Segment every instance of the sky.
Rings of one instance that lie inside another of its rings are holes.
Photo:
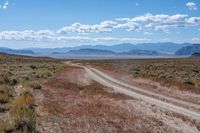
[[[193,43],[200,43],[200,0],[0,0],[0,47],[8,47],[17,49],[35,47],[39,47],[43,48],[50,47],[65,47],[83,45],[97,45],[99,44],[110,45],[122,43],[131,43],[135,44],[140,43],[146,43],[150,42],[154,43],[159,42],[167,42],[182,43],[186,42]]]

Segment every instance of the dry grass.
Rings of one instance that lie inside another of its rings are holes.
[[[18,97],[11,102],[11,103],[14,109],[15,108],[23,108],[21,107],[33,108],[34,100],[34,98],[32,94],[28,93],[27,93],[23,95]]]
[[[34,104],[34,96],[29,92],[30,88],[40,90],[42,89],[41,83],[49,78],[55,73],[63,69],[65,65],[61,61],[49,58],[38,58],[22,56],[17,56],[4,54],[0,54],[0,107],[0,111],[5,114],[9,114],[9,118],[6,120],[0,120],[0,128],[1,132],[35,132],[35,128],[36,116]],[[17,86],[22,86],[23,90],[20,94],[15,90]],[[5,121],[2,124],[1,121]]]

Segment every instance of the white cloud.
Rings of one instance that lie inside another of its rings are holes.
[[[19,31],[4,31],[0,32],[0,40],[13,40],[36,41],[59,41],[66,42],[64,41],[71,42],[96,42],[100,41],[104,42],[119,41],[129,42],[142,41],[147,41],[150,39],[144,38],[130,38],[122,37],[124,38],[108,37],[90,37],[92,36],[86,37],[85,33],[86,34],[95,34],[95,36],[105,32],[109,33],[114,32],[114,30],[138,31],[143,31],[141,32],[145,35],[152,35],[153,30],[160,30],[165,32],[166,33],[170,33],[170,29],[186,27],[193,26],[199,27],[200,25],[200,17],[189,17],[188,15],[182,14],[169,15],[163,14],[153,15],[149,13],[146,14],[141,16],[139,16],[132,18],[120,18],[112,20],[109,20],[103,21],[98,24],[93,24],[91,25],[87,24],[75,23],[71,25],[67,26],[55,31],[47,30],[49,29],[36,31],[31,30]],[[170,41],[166,39],[162,41]]]
[[[0,9],[2,9],[6,10],[7,9],[9,5],[9,1],[7,0],[5,1],[4,1],[3,5],[0,5]]]
[[[30,30],[27,30],[23,31],[6,31],[0,32],[0,40],[14,40],[19,41],[23,40],[28,41],[44,41],[53,40],[54,36],[54,35],[53,31],[48,30],[44,30],[36,31],[37,32]]]
[[[104,21],[99,24],[92,25],[88,25],[77,23],[75,23],[69,26],[64,27],[57,31],[57,33],[61,34],[76,33],[82,34],[91,33],[98,33],[107,32],[111,32],[115,29],[125,29],[129,31],[133,31],[141,29],[140,28],[140,26],[136,23],[132,22],[120,23],[116,21]]]
[[[70,33],[68,32],[77,33],[83,34],[87,33],[91,33],[96,32],[96,33],[101,32],[111,32],[113,28],[117,25],[117,23],[113,21],[104,21],[99,24],[91,25],[86,25],[78,23],[75,23],[70,26],[63,27],[62,29],[58,30],[58,33],[65,34]]]
[[[141,28],[139,24],[132,22],[128,22],[126,23],[119,23],[113,28],[117,29],[121,29],[119,28],[126,29],[128,31],[134,31],[142,29]]]
[[[186,2],[186,6],[190,9],[188,10],[197,10],[198,9],[196,4],[193,2],[189,2],[187,4]]]
[[[135,42],[148,41],[151,39],[143,38],[127,38],[107,37],[95,37],[77,36],[62,36],[52,31],[48,30],[33,31],[31,30],[27,30],[23,31],[6,31],[0,32],[0,40],[7,41],[13,40],[16,41],[54,41],[70,43],[78,42],[85,43],[93,43],[110,42]]]
[[[131,21],[138,23],[143,24],[145,28],[151,28],[155,30],[161,30],[165,31],[171,28],[173,28],[184,27],[185,25],[185,21],[187,17],[187,15],[181,14],[169,15],[161,14],[157,15],[153,15],[149,13],[148,13],[143,16],[139,16],[131,19]]]
[[[200,17],[192,17],[186,20],[186,22],[187,24],[192,25],[200,25]]]
[[[188,15],[182,14],[169,15],[163,14],[153,15],[149,13],[146,14],[141,16],[139,16],[132,18],[119,18],[112,20],[107,20],[102,22],[98,24],[88,25],[79,23],[75,23],[69,26],[64,27],[57,31],[57,33],[63,34],[74,33],[83,34],[90,33],[94,33],[111,32],[116,29],[124,29],[128,31],[135,31],[149,29],[164,31],[166,32],[171,29],[175,28],[179,28],[191,26],[196,26],[200,25],[200,17],[188,17]]]
[[[200,43],[200,38],[196,37],[194,37],[193,39],[192,37],[192,42],[196,43]]]

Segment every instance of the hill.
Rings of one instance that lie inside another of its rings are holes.
[[[125,43],[113,45],[84,45],[73,47],[54,48],[30,48],[26,50],[31,50],[35,52],[36,53],[50,54],[51,53],[65,53],[70,51],[71,50],[89,49],[107,50],[119,53],[123,52],[127,52],[133,49],[147,50],[151,50],[157,51],[162,53],[173,54],[178,50],[183,47],[191,45],[192,44],[187,43],[179,44],[168,42],[164,42],[166,43],[145,43],[137,44]]]
[[[95,49],[82,49],[78,50],[71,50],[68,52],[66,53],[69,54],[76,54],[91,55],[112,55],[117,54],[115,52],[107,50]]]
[[[162,54],[156,51],[146,50],[132,49],[134,50],[131,50],[127,52],[120,53],[120,54],[125,55],[160,55]]]
[[[191,57],[200,57],[200,53],[193,53]]]
[[[193,44],[195,45],[187,46],[182,48],[177,51],[176,51],[175,55],[181,55],[182,56],[191,55],[195,53],[200,53],[200,44]]]
[[[19,50],[13,49],[2,47],[0,47],[0,52],[3,53],[11,54],[22,55],[28,55],[33,54],[35,53],[31,50]]]

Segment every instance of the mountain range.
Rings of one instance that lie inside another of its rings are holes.
[[[200,53],[200,44],[192,44],[194,45],[184,47],[175,52],[175,55],[191,55],[195,53]]]
[[[54,48],[29,48],[25,50],[31,50],[35,52],[36,53],[42,53],[46,54],[57,53],[64,53],[68,52],[72,50],[89,49],[107,50],[112,51],[117,53],[126,52],[127,52],[134,49],[145,50],[156,51],[162,53],[170,54],[174,54],[177,50],[181,49],[183,47],[192,45],[189,43],[177,44],[175,43],[168,42],[164,43],[150,43],[134,44],[126,43],[113,45],[109,46],[105,45],[84,45],[73,47]]]
[[[38,55],[36,56],[45,55],[66,55],[146,55],[150,56],[152,55],[156,56],[161,55],[175,55],[182,56],[191,55],[194,53],[200,53],[200,44],[194,44],[194,45],[187,43],[180,44],[172,43],[148,43],[138,44],[122,43],[124,44],[110,45],[112,46],[102,45],[83,45],[75,47],[54,48],[37,48],[19,49],[19,50],[2,47],[0,47],[0,52],[4,53],[22,55]]]
[[[0,47],[0,52],[3,53],[11,54],[20,55],[31,55],[36,54],[31,50],[20,50],[12,49],[4,47]]]
[[[63,53],[58,53],[56,52],[52,54],[57,55],[62,55],[60,54],[65,55],[120,55],[118,56],[123,55],[155,55],[153,56],[160,55],[165,55],[156,51],[146,50],[142,50],[136,49],[130,50],[126,52],[121,52],[119,53],[108,50],[94,49],[81,49],[79,50],[70,50],[69,52]]]

